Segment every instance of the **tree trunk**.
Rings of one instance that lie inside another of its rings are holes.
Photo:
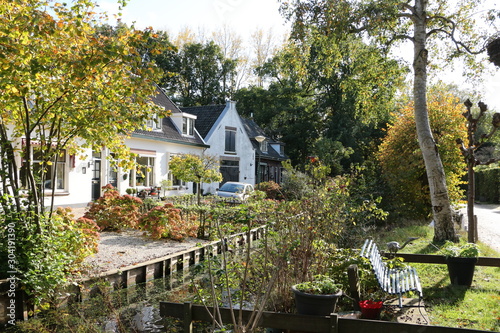
[[[439,242],[447,240],[456,241],[457,237],[453,224],[451,206],[447,190],[445,173],[437,147],[433,137],[428,116],[426,96],[427,84],[427,73],[426,26],[426,12],[427,0],[415,0],[415,8],[416,12],[414,24],[414,61],[413,65],[414,73],[414,109],[416,126],[420,148],[422,152],[428,180],[433,214],[435,225],[434,241]]]

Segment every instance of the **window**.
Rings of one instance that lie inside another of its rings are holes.
[[[146,125],[149,130],[161,130],[162,128],[162,120],[156,113],[152,118],[148,120]]]
[[[66,168],[67,162],[67,155],[65,150],[61,150],[60,154],[54,156],[50,159],[50,163],[46,163],[43,166],[43,154],[39,147],[33,146],[31,150],[32,158],[32,168],[36,183],[41,186],[43,181],[43,190],[64,190],[66,187],[66,176],[67,172]],[[27,183],[27,176],[25,168],[21,168],[21,178],[24,187]]]
[[[174,189],[179,189],[186,186],[186,182],[183,181],[175,177],[169,169],[168,174],[168,180],[171,181],[172,186],[176,188]],[[172,158],[178,154],[175,154],[171,153],[169,159],[169,163]]]
[[[113,187],[117,188],[118,186],[118,170],[116,166],[112,165],[112,163],[110,162],[108,162],[108,183],[112,185]],[[111,153],[111,158],[116,161],[115,154],[113,153]]]
[[[260,143],[260,148],[261,152],[266,153],[268,152],[268,142],[265,140]]]
[[[236,153],[236,128],[227,127],[225,131],[225,152],[228,153]]]
[[[141,186],[150,187],[155,186],[154,167],[155,161],[155,157],[140,156],[136,158],[137,168],[130,171],[130,177],[129,186],[133,187],[136,186]]]
[[[185,186],[186,186],[186,183],[177,178],[169,171],[168,175],[168,179],[171,181],[172,185],[178,188]]]
[[[194,120],[193,118],[183,117],[183,123],[182,134],[185,135],[190,136],[194,136]]]

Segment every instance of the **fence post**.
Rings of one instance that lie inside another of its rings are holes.
[[[192,321],[192,303],[190,302],[185,302],[184,305],[184,316],[183,320],[184,332],[187,333],[192,333],[192,326],[193,328]]]
[[[358,268],[356,264],[352,264],[348,267],[348,271],[349,291],[350,295],[354,300],[353,302],[354,310],[358,311],[360,310],[359,306],[360,296],[360,285],[359,281]]]
[[[330,333],[337,333],[338,331],[338,317],[336,313],[331,313],[330,316]]]

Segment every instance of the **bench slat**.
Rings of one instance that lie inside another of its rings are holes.
[[[408,267],[404,269],[389,269],[383,260],[379,250],[375,242],[372,240],[367,239],[364,244],[361,250],[360,255],[370,260],[374,272],[381,288],[386,292],[390,294],[398,294],[400,298],[400,305],[402,294],[411,291],[417,291],[420,297],[423,297],[422,288],[415,267]]]

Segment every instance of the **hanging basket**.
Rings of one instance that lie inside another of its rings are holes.
[[[492,39],[487,45],[487,51],[489,58],[489,59],[495,66],[500,67],[500,36],[497,35],[496,38]]]

